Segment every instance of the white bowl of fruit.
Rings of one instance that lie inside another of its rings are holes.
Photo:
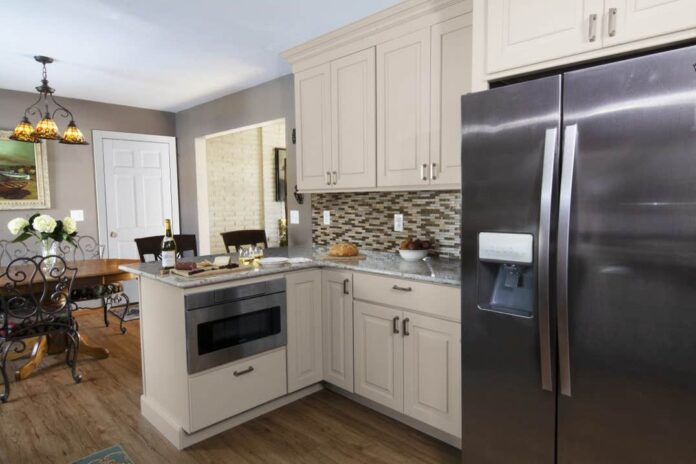
[[[432,246],[430,240],[412,239],[409,237],[400,243],[399,253],[402,259],[406,261],[418,261],[424,259],[428,254]]]

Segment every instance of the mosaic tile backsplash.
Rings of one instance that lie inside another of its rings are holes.
[[[409,236],[422,239],[426,238],[432,241],[437,254],[448,257],[460,257],[460,235],[461,195],[459,191],[413,191],[411,192],[376,192],[312,194],[312,225],[313,243],[317,245],[328,245],[344,241],[351,242],[367,250],[390,251],[397,250],[400,242]],[[398,213],[404,214],[404,232],[394,232],[394,215]],[[331,211],[331,225],[323,225],[323,210]]]

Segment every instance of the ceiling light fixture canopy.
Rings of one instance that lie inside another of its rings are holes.
[[[62,144],[88,145],[84,136],[75,123],[73,115],[70,111],[56,101],[53,95],[56,90],[49,86],[47,76],[46,65],[53,62],[53,58],[42,56],[34,56],[35,60],[43,65],[41,85],[35,87],[39,94],[39,99],[26,109],[23,117],[16,127],[9,139],[23,142],[38,143],[42,140],[59,140]],[[62,137],[55,121],[56,115],[71,119]],[[42,118],[33,128],[29,116],[38,116]],[[51,102],[56,108],[51,112],[48,107]]]

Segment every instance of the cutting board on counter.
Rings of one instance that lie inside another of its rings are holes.
[[[174,269],[170,270],[170,274],[182,277],[193,278],[202,278],[219,275],[248,271],[254,269],[254,267],[249,265],[241,265],[236,268],[214,268],[203,270],[199,269],[189,270],[180,270]]]

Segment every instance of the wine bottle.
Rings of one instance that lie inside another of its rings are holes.
[[[161,261],[162,269],[168,270],[174,268],[176,264],[176,251],[177,253],[176,243],[172,235],[171,226],[171,219],[165,219],[165,234],[162,241],[161,250]]]

